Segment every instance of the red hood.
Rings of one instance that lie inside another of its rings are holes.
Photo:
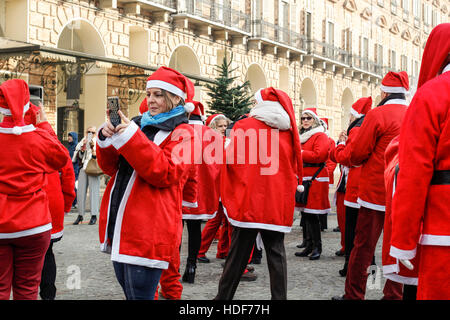
[[[428,39],[424,50],[418,84],[418,88],[420,87],[428,81],[437,76],[438,72],[442,70],[441,69],[450,51],[450,23],[444,23],[435,27],[430,34]]]

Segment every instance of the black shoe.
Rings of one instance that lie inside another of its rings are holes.
[[[193,284],[194,282],[196,270],[196,265],[194,264],[187,264],[186,267],[184,274],[181,281]]]
[[[320,259],[320,257],[321,253],[319,248],[315,248],[312,252],[313,253],[309,256],[309,260],[316,260]]]
[[[347,268],[345,265],[344,268],[338,271],[341,277],[346,277],[347,273]]]
[[[79,223],[83,221],[83,216],[79,215],[78,215],[77,219],[74,221],[73,225],[78,225]]]
[[[334,296],[330,299],[333,300],[345,300],[344,296]]]
[[[338,256],[344,256],[345,254],[346,253],[342,250],[339,250],[335,252],[335,255]]]
[[[201,263],[210,263],[210,260],[205,256],[201,257],[197,257],[197,261]]]
[[[305,257],[309,255],[313,251],[312,248],[305,248],[304,250],[300,252],[296,252],[295,255],[296,256],[301,257]]]
[[[339,226],[335,228],[334,227],[333,232],[340,232],[340,230]]]
[[[91,216],[91,218],[88,224],[90,225],[94,225],[95,224],[97,220],[96,215],[92,215],[94,216]]]
[[[295,247],[300,248],[305,248],[306,247],[306,243],[304,240],[303,242]]]

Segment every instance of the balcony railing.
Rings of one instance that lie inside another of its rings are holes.
[[[334,61],[344,64],[349,65],[350,63],[350,53],[342,49],[321,41],[311,39],[308,42],[308,52],[315,54]]]
[[[385,75],[384,74],[384,68],[382,65],[375,62],[367,58],[355,55],[353,55],[352,58],[352,66],[364,71],[381,76]]]
[[[250,32],[250,16],[240,11],[231,8],[231,7],[219,4],[212,0],[178,0],[178,13],[185,13],[200,17],[229,27],[238,29],[248,33]]]
[[[263,20],[255,20],[252,22],[253,26],[253,32],[255,37],[265,38],[266,39],[295,48],[299,50],[306,51],[307,47],[306,37],[289,29],[278,26]]]
[[[150,0],[141,0],[137,2],[139,2],[152,5],[151,4],[155,3],[169,8],[176,9],[176,0],[154,0],[148,1]]]

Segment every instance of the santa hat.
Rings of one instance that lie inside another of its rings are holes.
[[[194,96],[195,91],[194,84],[186,77],[177,71],[173,69],[163,66],[158,69],[147,79],[147,83],[146,88],[159,88],[165,90],[182,98],[185,102],[184,109],[185,107],[186,112],[191,113],[195,109],[195,105],[191,102]]]
[[[381,83],[381,90],[387,93],[398,93],[409,94],[409,81],[407,73],[404,71],[398,72],[393,72],[391,71],[386,74]]]
[[[24,119],[24,115],[28,110],[30,106],[30,98],[29,89],[27,84],[24,80],[18,79],[12,79],[3,83],[0,87],[0,112],[6,116],[10,116],[13,121],[13,127],[12,132],[16,135],[20,135],[23,131],[23,127],[25,126]]]
[[[269,101],[278,104],[286,111],[289,116],[291,127],[290,129],[292,134],[294,147],[294,154],[296,159],[297,167],[297,174],[299,181],[302,181],[303,173],[303,164],[301,152],[302,152],[301,147],[300,138],[295,117],[295,112],[293,107],[292,102],[288,95],[284,91],[270,87],[268,88],[258,90],[255,94],[255,98],[258,104]],[[302,184],[298,184],[297,189],[299,192],[303,192],[304,188]]]
[[[327,130],[329,126],[328,119],[328,118],[320,118],[320,121],[321,119],[326,126],[326,128]]]
[[[197,115],[201,117],[203,121],[207,120],[204,114],[204,107],[202,103],[198,101],[192,101],[193,105],[194,103],[195,108],[191,113],[191,115]]]
[[[302,115],[306,113],[307,114],[311,115],[318,123],[320,123],[320,119],[317,113],[317,109],[315,108],[307,108],[303,110]]]
[[[450,23],[444,23],[436,26],[431,32],[429,36],[423,52],[421,67],[418,82],[418,88],[420,87],[429,80],[437,76],[443,65],[450,51]]]
[[[148,111],[148,107],[147,98],[144,98],[144,99],[141,103],[139,107],[139,114],[141,115]]]
[[[357,118],[361,118],[362,116],[367,114],[370,110],[372,106],[372,98],[370,97],[364,97],[359,99],[351,106],[350,113]]]
[[[216,120],[223,117],[225,119],[227,118],[222,114],[212,114],[214,115],[210,115],[206,120],[205,124],[208,126],[210,126],[211,122],[216,119]],[[217,118],[218,117],[220,118]]]

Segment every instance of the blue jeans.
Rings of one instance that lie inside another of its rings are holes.
[[[124,291],[127,300],[154,300],[155,293],[159,282],[162,271],[162,269],[146,267],[142,266],[123,263],[113,261],[114,270],[119,283]]]

